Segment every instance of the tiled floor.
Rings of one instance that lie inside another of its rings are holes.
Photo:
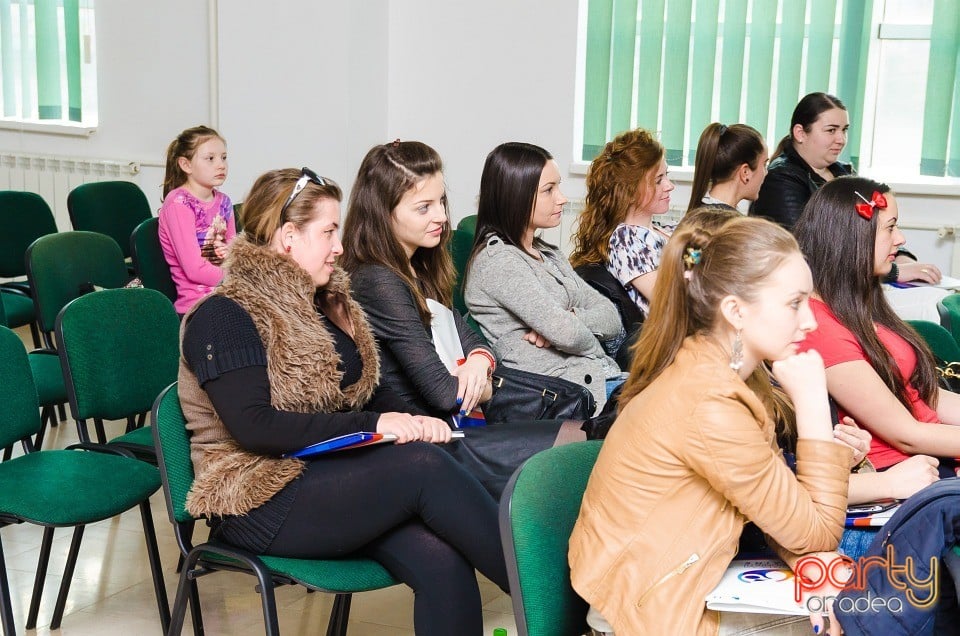
[[[119,517],[87,527],[60,631],[51,632],[49,625],[71,535],[67,528],[56,532],[38,623],[36,634],[60,633],[64,636],[119,634],[151,635],[161,632],[139,513],[135,508]],[[254,591],[254,578],[243,574],[220,573],[198,580],[206,634],[263,634],[259,595]],[[413,592],[403,585],[353,596],[348,636],[413,635]],[[42,532],[40,527],[23,524],[0,529],[12,595],[15,621],[19,633],[23,633]],[[289,586],[276,589],[281,632],[285,634],[316,634],[325,632],[333,597],[322,593],[308,594],[304,588]],[[168,595],[172,606],[177,584],[175,569],[178,551],[160,491],[151,500]],[[485,634],[491,634],[496,627],[506,627],[510,635],[517,634],[510,598],[481,576]],[[44,448],[61,448],[76,441],[76,427],[70,419],[48,433]],[[188,614],[184,634],[192,633]],[[121,422],[113,423],[117,435],[122,429]]]

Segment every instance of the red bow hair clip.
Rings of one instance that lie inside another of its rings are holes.
[[[856,212],[862,217],[867,220],[871,220],[874,214],[875,208],[885,209],[887,206],[887,201],[884,195],[877,191],[874,191],[870,200],[866,199],[863,195],[855,191],[856,196],[864,202],[855,204]]]

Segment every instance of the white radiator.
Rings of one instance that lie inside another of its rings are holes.
[[[43,197],[53,211],[59,231],[72,230],[67,209],[67,196],[72,189],[82,184],[90,182],[119,180],[130,181],[142,186],[139,179],[141,164],[136,161],[84,159],[18,154],[0,151],[0,190],[18,190],[34,192]]]

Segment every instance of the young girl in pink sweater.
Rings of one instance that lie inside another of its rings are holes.
[[[229,197],[215,188],[223,184],[227,175],[227,158],[225,141],[213,128],[198,126],[183,131],[168,147],[163,191],[164,199],[159,215],[159,240],[177,290],[176,310],[181,316],[219,283],[222,277],[220,266],[226,253],[226,245],[237,234],[232,205]]]

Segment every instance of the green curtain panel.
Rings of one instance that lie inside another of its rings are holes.
[[[613,0],[590,0],[588,8],[587,31],[587,45],[585,65],[584,126],[583,153],[581,158],[585,161],[592,161],[606,143],[607,135],[607,112],[610,75],[610,59],[613,5]]]
[[[839,42],[839,59],[837,87],[836,94],[845,104],[853,122],[859,121],[863,111],[868,55],[871,37],[872,7],[871,3],[855,1],[844,2]],[[861,142],[862,130],[860,126],[852,125],[849,130],[847,144],[843,152],[855,168],[859,167],[859,150]]]
[[[920,169],[921,174],[939,176],[960,176],[960,147],[957,110],[960,109],[960,104],[957,100],[958,56],[960,49],[960,0],[934,0],[924,113]],[[948,145],[948,141],[952,136],[952,142]],[[948,146],[951,154],[948,159]]]
[[[686,128],[686,106],[688,90],[688,76],[692,5],[691,0],[671,0],[668,6],[666,28],[663,94],[662,98],[663,108],[661,140],[666,150],[666,161],[673,165],[681,164],[683,159],[684,132]],[[701,99],[703,94],[696,93]]]
[[[695,63],[691,69],[690,80],[692,95],[690,107],[690,147],[688,151],[688,163],[692,165],[695,159],[696,143],[700,133],[711,121],[717,46],[719,19],[719,0],[699,0],[696,4],[693,40],[693,59]]]
[[[0,72],[2,76],[3,103],[2,110],[3,116],[27,119],[82,121],[81,49],[80,0],[0,0]],[[91,0],[85,0],[84,7],[92,6]]]

